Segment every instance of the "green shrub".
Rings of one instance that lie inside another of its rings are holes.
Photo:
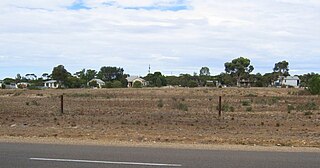
[[[188,111],[188,107],[187,104],[181,103],[182,102],[178,103],[177,102],[176,109],[183,111]]]
[[[112,82],[112,88],[122,88],[122,83],[120,81],[116,80]]]
[[[289,104],[288,103],[287,108],[288,113],[292,113],[290,112],[295,109],[293,105]]]
[[[309,85],[308,90],[309,90],[311,94],[316,95],[320,95],[320,76],[318,75],[313,77],[312,77],[309,83]]]
[[[251,101],[249,100],[244,100],[242,101],[241,102],[242,106],[250,106],[251,105]]]
[[[198,83],[196,81],[192,80],[190,80],[187,85],[189,85],[187,86],[191,88],[198,87]]]
[[[253,111],[252,107],[248,107],[247,106],[246,111],[249,112]]]
[[[300,111],[315,110],[319,109],[318,108],[317,104],[314,102],[308,101],[310,102],[308,102],[305,104],[301,104],[296,107],[297,110]]]
[[[309,111],[308,111],[303,114],[306,116],[314,114],[313,113]]]
[[[98,81],[91,81],[89,84],[90,87],[98,87],[99,86],[97,82]]]
[[[142,83],[139,81],[137,81],[133,83],[133,88],[142,88]]]
[[[223,103],[225,104],[222,104],[221,109],[223,112],[230,112],[228,111],[233,112],[235,111],[235,108],[227,103]],[[217,105],[216,110],[219,110],[219,106],[218,107]]]
[[[158,105],[157,103],[158,108],[162,108],[164,105],[163,100],[161,99],[159,100],[158,101]]]
[[[112,88],[112,82],[109,81],[105,83],[104,88]]]

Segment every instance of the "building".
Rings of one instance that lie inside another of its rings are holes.
[[[90,85],[90,83],[95,82],[97,83],[97,87],[99,88],[103,88],[101,87],[105,86],[105,82],[100,79],[94,79],[90,80],[87,84],[89,87]]]
[[[45,82],[44,81],[44,86],[48,88],[59,88],[59,83],[55,80],[50,80]]]
[[[17,83],[17,87],[20,88],[24,89],[22,88],[26,88],[31,85],[29,84],[31,83],[24,82],[19,82],[21,83]]]
[[[3,81],[1,79],[0,82],[0,90],[2,87],[2,85],[4,85]]]
[[[127,77],[126,79],[128,83],[127,87],[133,87],[133,84],[136,82],[141,82],[142,84],[142,86],[147,86],[148,85],[147,81],[137,76],[129,76],[131,77]]]
[[[283,77],[285,76],[280,76],[278,80],[276,81],[275,82],[275,86],[281,87],[282,86],[294,87],[296,88],[300,87],[300,84],[301,82],[298,76],[291,76]]]

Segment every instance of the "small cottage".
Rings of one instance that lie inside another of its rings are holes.
[[[299,77],[297,76],[291,76],[283,77],[285,76],[280,76],[278,80],[276,81],[275,82],[275,86],[286,86],[293,87],[297,88],[300,87],[300,82],[301,84]]]
[[[48,88],[59,88],[59,83],[55,80],[50,80],[45,82],[44,81],[44,86]]]
[[[137,76],[129,76],[131,77],[127,77],[126,79],[128,83],[127,87],[131,88],[136,81],[137,83],[137,81],[142,83],[142,86],[147,86],[148,82],[147,84],[147,81]]]

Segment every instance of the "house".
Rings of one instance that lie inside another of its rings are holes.
[[[17,89],[18,87],[16,83],[10,83],[9,85],[3,84],[1,85],[5,85],[5,89]]]
[[[0,89],[3,87],[1,86],[5,84],[4,83],[1,79],[0,82]]]
[[[44,86],[48,88],[58,88],[59,87],[59,83],[55,80],[51,80],[44,82]]]
[[[127,87],[133,87],[133,84],[136,82],[141,82],[142,84],[142,86],[147,86],[148,85],[147,81],[137,76],[129,76],[131,77],[127,77],[126,79],[128,83]]]
[[[283,77],[285,76],[280,76],[278,80],[277,81],[276,80],[274,84],[279,87],[284,86],[294,87],[296,88],[300,87],[300,84],[301,82],[298,76],[291,76]]]
[[[30,84],[31,83],[23,82],[19,82],[21,83],[17,83],[17,87],[20,88],[27,88]]]
[[[90,80],[87,84],[89,87],[90,85],[90,83],[95,82],[97,83],[97,87],[100,88],[102,88],[102,86],[105,86],[105,82],[100,79],[94,79]]]

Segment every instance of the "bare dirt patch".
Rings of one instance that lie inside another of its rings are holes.
[[[245,89],[233,88],[197,88],[193,89],[183,88],[171,88],[163,89],[146,88],[142,89],[103,89],[99,90],[85,89],[53,90],[0,90],[0,136],[5,137],[68,138],[83,140],[94,140],[110,142],[133,142],[191,144],[223,144],[246,145],[281,146],[320,147],[320,113],[319,109],[320,101],[319,96],[300,96],[296,95],[300,90],[296,89],[254,88]],[[218,96],[223,95],[223,115],[220,119],[217,115]],[[60,113],[60,94],[64,94],[64,114]]]

